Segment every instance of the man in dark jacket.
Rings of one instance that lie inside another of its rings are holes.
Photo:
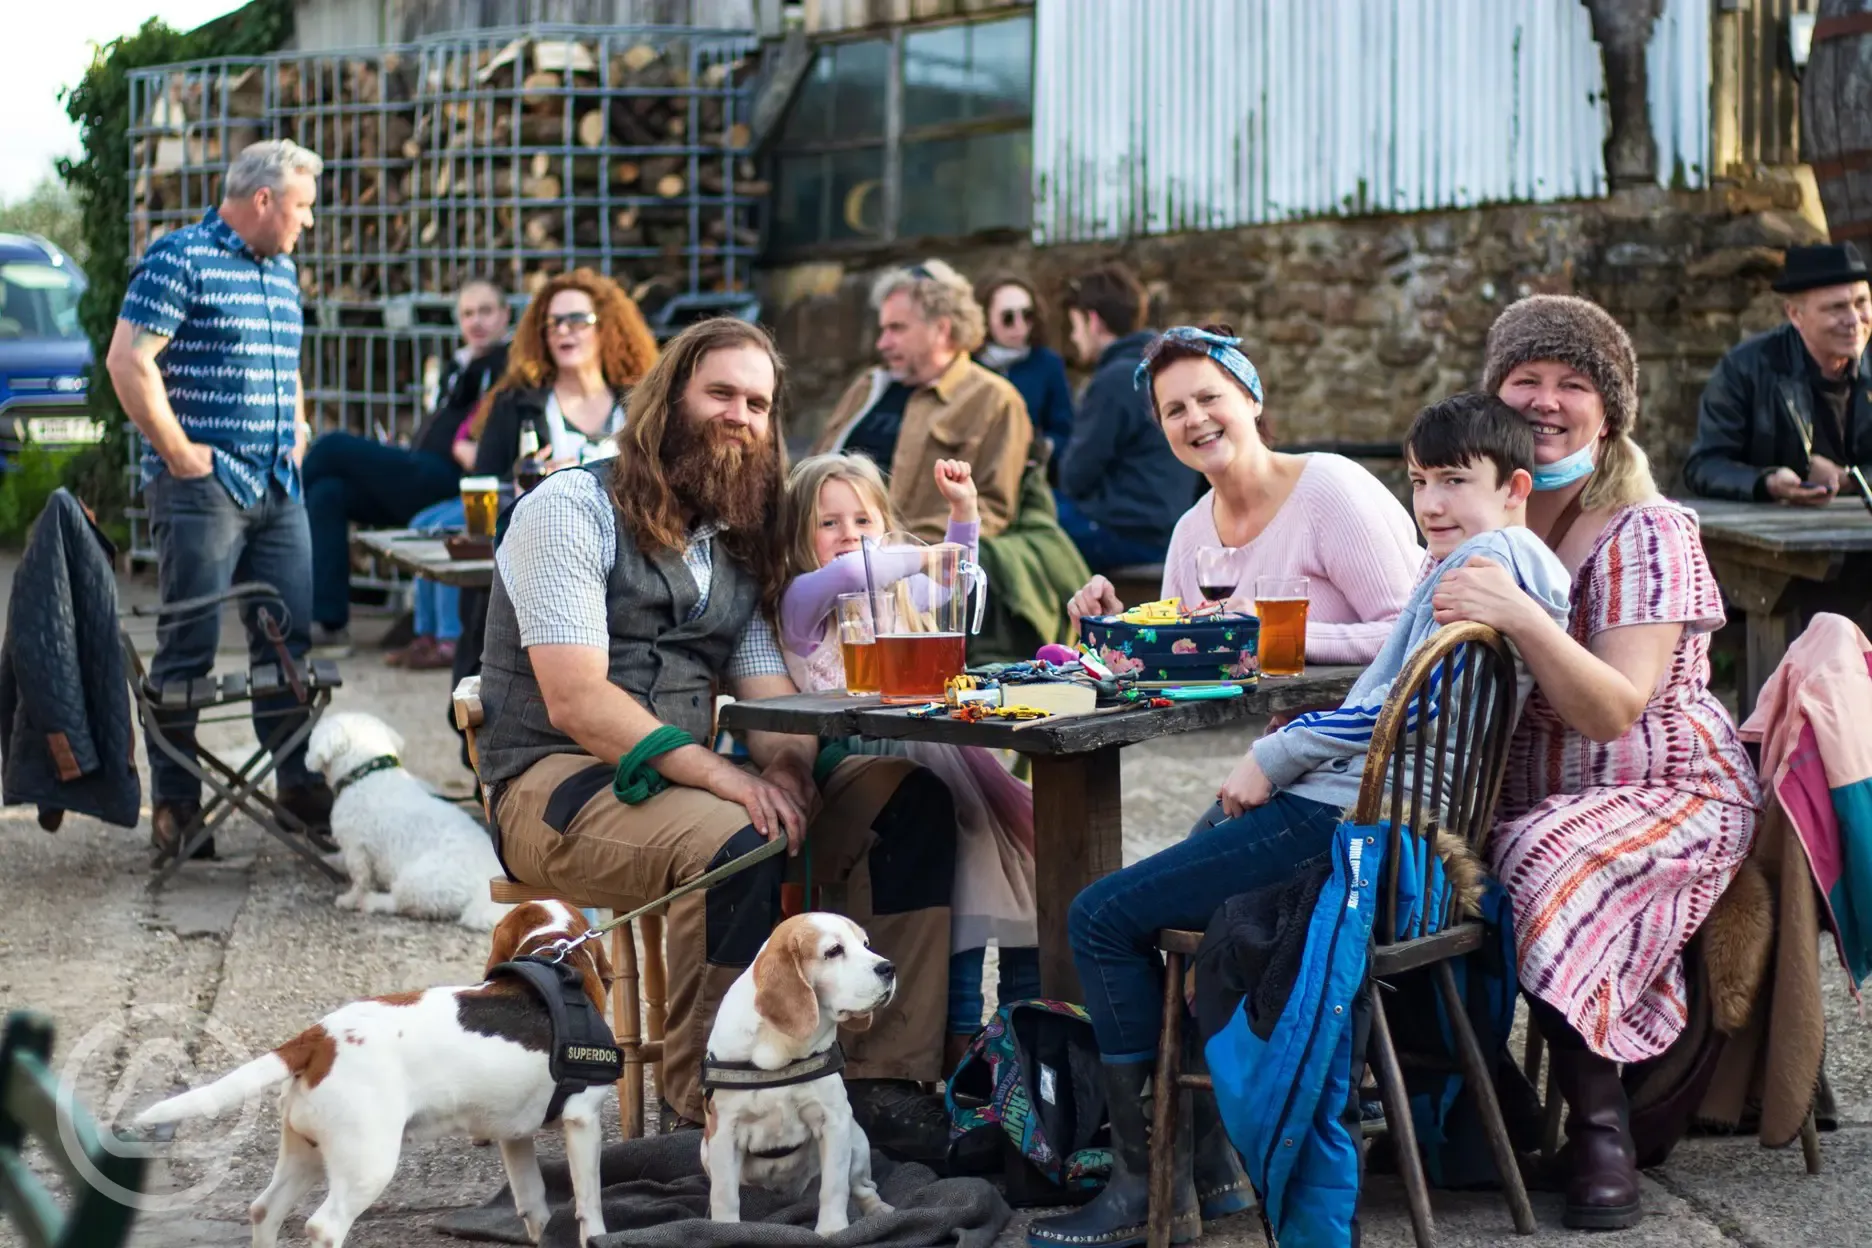
[[[419,510],[455,495],[464,466],[453,455],[456,432],[483,394],[498,380],[505,367],[509,311],[503,291],[491,281],[475,278],[458,291],[456,313],[464,347],[444,376],[437,405],[405,448],[344,431],[326,433],[310,446],[304,465],[305,492],[312,547],[314,640],[321,645],[344,644],[349,614],[349,523],[381,527],[405,526]]]
[[[1060,522],[1095,573],[1130,564],[1162,562],[1178,519],[1195,498],[1196,473],[1178,461],[1156,421],[1147,395],[1134,387],[1133,373],[1155,332],[1143,327],[1147,298],[1141,283],[1125,266],[1116,263],[1099,267],[1068,284],[1066,301],[1073,345],[1080,361],[1096,367],[1081,399],[1072,434],[1061,463],[1056,497]]]
[[[1772,288],[1784,295],[1788,324],[1743,342],[1725,355],[1707,384],[1700,403],[1697,436],[1683,470],[1688,489],[1705,497],[1823,505],[1844,489],[1856,490],[1848,469],[1872,472],[1872,376],[1867,369],[1868,340],[1872,340],[1872,294],[1866,266],[1856,246],[1841,244],[1789,248],[1783,273]]]

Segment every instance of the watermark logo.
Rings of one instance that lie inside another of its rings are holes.
[[[113,1200],[143,1214],[173,1212],[206,1202],[228,1177],[235,1159],[256,1127],[270,1088],[255,1091],[208,1123],[211,1129],[190,1131],[184,1139],[172,1138],[181,1123],[149,1127],[133,1126],[137,1112],[180,1091],[179,1085],[202,1087],[260,1055],[229,1028],[197,1010],[178,1004],[135,1005],[119,1016],[90,1028],[68,1049],[59,1065],[58,1122],[62,1146],[83,1180]],[[145,1158],[144,1192],[131,1191],[102,1174],[85,1153],[73,1120],[74,1105],[82,1105],[100,1125],[100,1146],[113,1155]],[[112,1128],[134,1138],[119,1138]]]

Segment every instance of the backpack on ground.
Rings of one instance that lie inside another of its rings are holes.
[[[950,1173],[1000,1172],[1005,1176],[1008,1202],[1016,1206],[1073,1204],[1088,1199],[1103,1187],[1111,1167],[1106,1109],[1099,1077],[1099,1058],[1093,1029],[1084,1008],[1064,1002],[1036,999],[1003,1004],[975,1039],[949,1080],[945,1097],[951,1124]]]

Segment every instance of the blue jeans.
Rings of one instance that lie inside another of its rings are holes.
[[[420,509],[458,492],[460,469],[451,459],[382,443],[349,433],[335,432],[320,436],[308,450],[303,467],[306,508],[310,522],[314,620],[330,628],[343,628],[349,619],[349,523],[354,522],[371,527],[406,526]]]
[[[1219,805],[1212,807],[1184,841],[1090,884],[1075,899],[1068,914],[1070,944],[1103,1060],[1117,1064],[1155,1060],[1163,1003],[1162,962],[1153,941],[1161,928],[1204,929],[1220,906],[1231,897],[1290,878],[1299,869],[1328,854],[1342,813],[1337,807],[1290,795],[1277,795],[1268,803],[1226,820]]]
[[[265,499],[249,508],[240,508],[214,476],[181,480],[163,471],[144,489],[158,561],[159,593],[165,603],[220,593],[241,582],[262,581],[278,590],[278,599],[255,598],[243,610],[250,665],[276,665],[278,658],[258,626],[257,611],[264,608],[280,626],[290,655],[302,661],[309,649],[311,613],[310,544],[305,507],[273,482]],[[218,608],[163,622],[149,676],[156,685],[205,676],[214,669],[222,616]],[[199,801],[201,787],[198,778],[147,740],[154,802]],[[253,730],[264,743],[285,724],[299,725],[305,714],[289,691],[252,701]],[[193,756],[196,711],[170,711],[159,716],[168,737]],[[279,761],[277,780],[282,787],[305,785],[313,779],[306,766],[303,745]]]
[[[1078,548],[1091,571],[1097,573],[1129,565],[1162,563],[1167,552],[1167,545],[1142,542],[1122,536],[1093,520],[1070,499],[1056,492],[1055,499],[1059,524]]]
[[[414,583],[414,634],[451,642],[458,640],[462,631],[459,607],[460,593],[458,588],[424,578],[417,578]],[[411,527],[418,529],[462,526],[465,522],[464,508],[458,492],[454,497],[425,508],[410,520]]]
[[[950,959],[947,1031],[951,1034],[972,1035],[982,1027],[985,1010],[984,980],[986,948],[978,948],[953,952]],[[999,975],[996,998],[1000,1004],[1041,997],[1038,948],[1032,946],[1004,947],[999,948]]]

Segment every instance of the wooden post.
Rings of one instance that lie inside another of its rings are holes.
[[[1609,133],[1605,146],[1605,162],[1609,183],[1614,187],[1646,184],[1656,180],[1658,155],[1650,124],[1647,83],[1647,48],[1653,25],[1663,9],[1663,0],[1584,0],[1591,15],[1592,32],[1602,49],[1610,117]]]
[[[1051,998],[1075,1001],[1083,999],[1067,936],[1067,918],[1072,901],[1085,886],[1122,866],[1122,808],[1119,746],[1105,746],[1085,754],[1032,756],[1035,809],[1036,899],[1042,992]]]
[[[1724,179],[1742,162],[1741,115],[1741,16],[1734,4],[1718,4],[1711,16],[1711,178]]]

